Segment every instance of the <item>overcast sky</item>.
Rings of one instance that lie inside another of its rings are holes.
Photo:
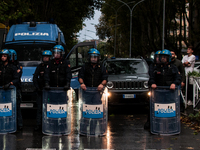
[[[95,10],[95,14],[93,19],[89,20],[90,19],[86,19],[84,22],[86,25],[87,26],[82,29],[84,30],[82,30],[77,34],[81,37],[79,37],[79,41],[81,41],[81,42],[85,40],[98,39],[98,36],[96,36],[96,31],[94,25],[93,25],[91,24],[95,24],[95,25],[98,24],[99,21],[98,21],[101,15],[101,12],[97,10]]]

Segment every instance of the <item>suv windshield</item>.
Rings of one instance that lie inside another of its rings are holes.
[[[108,74],[137,74],[148,73],[148,69],[147,66],[144,61],[138,60],[117,60],[113,61],[107,61],[107,66]]]

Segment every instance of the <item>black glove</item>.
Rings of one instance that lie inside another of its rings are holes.
[[[3,86],[4,91],[5,90],[9,89],[9,86],[12,84],[10,83],[9,83]]]
[[[70,83],[68,81],[64,87],[64,90],[69,90],[70,88]]]
[[[45,89],[48,90],[50,89],[49,83],[45,83]]]

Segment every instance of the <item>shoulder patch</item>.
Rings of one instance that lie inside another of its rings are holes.
[[[70,64],[68,64],[69,69],[70,68]]]
[[[20,66],[20,70],[21,69],[24,67]]]

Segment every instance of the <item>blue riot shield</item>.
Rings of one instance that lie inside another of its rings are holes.
[[[166,135],[170,135],[179,134],[180,132],[180,90],[177,86],[175,90],[170,90],[169,87],[163,86],[165,87],[160,87],[160,86],[155,89],[151,89],[150,108],[150,117],[151,133],[153,134]]]
[[[51,87],[50,90],[43,90],[43,112],[42,127],[42,131],[44,134],[51,135],[66,135],[70,134],[71,130],[71,111],[72,93],[72,89],[65,91],[64,88],[58,87]]]
[[[83,91],[85,90],[80,89],[79,92],[79,105],[80,113],[79,117],[80,123],[79,130],[79,134],[89,136],[102,136],[106,134],[107,126],[107,94],[108,92],[106,87],[102,92],[101,90],[101,92],[97,90],[97,87],[87,87],[87,90]]]
[[[10,86],[8,90],[3,90],[2,86],[1,88],[0,86],[0,133],[4,133],[3,134],[16,132],[17,127],[16,126],[16,115],[17,117],[16,110],[16,88],[14,86]]]

